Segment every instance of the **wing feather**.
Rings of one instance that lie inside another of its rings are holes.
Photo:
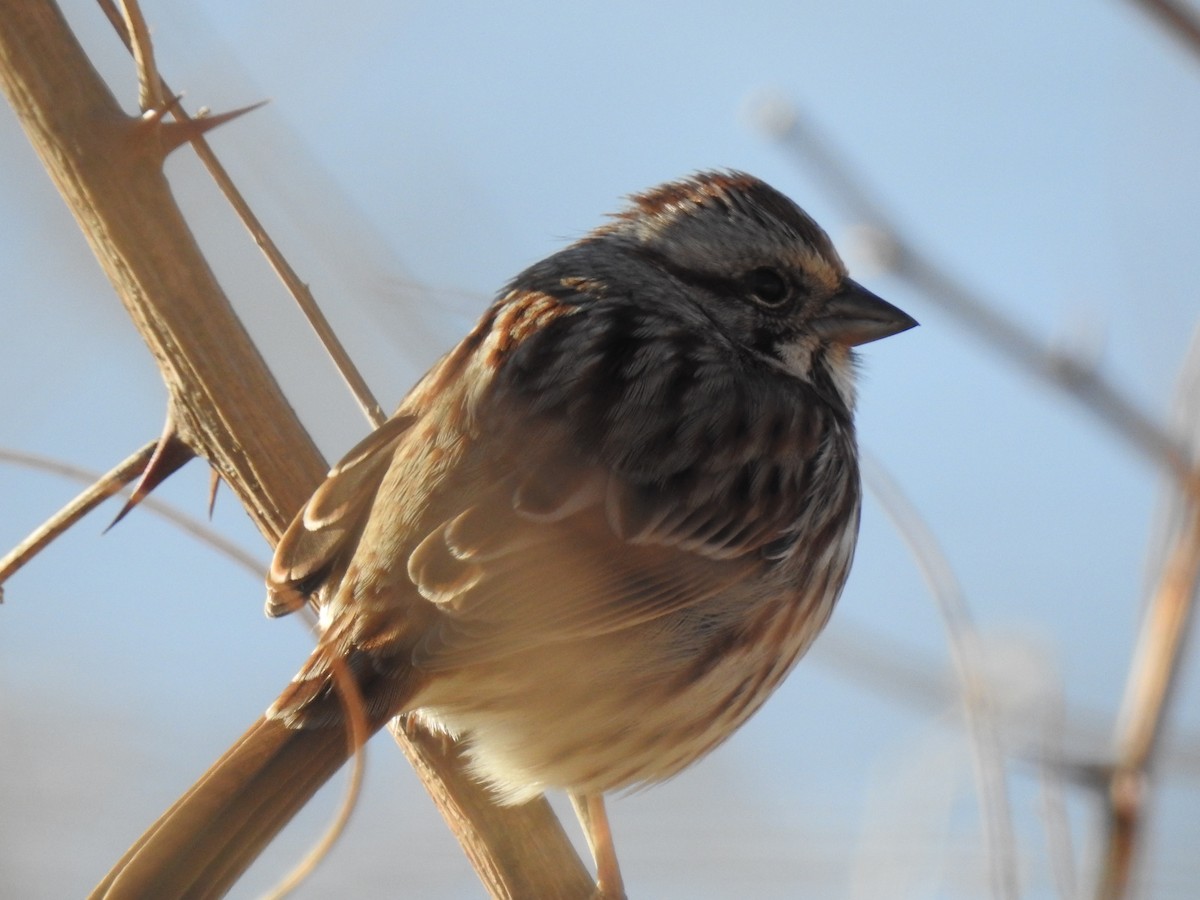
[[[429,671],[489,661],[544,643],[576,640],[629,629],[700,603],[745,578],[763,562],[756,555],[705,552],[706,544],[663,531],[640,543],[626,539],[613,528],[604,502],[613,492],[599,489],[606,476],[596,470],[576,480],[577,490],[561,499],[560,515],[528,514],[518,502],[525,494],[510,481],[496,486],[481,502],[431,532],[410,559],[409,574],[422,595],[438,604],[441,614],[416,645],[413,662]]]
[[[292,612],[304,605],[312,593],[320,587],[353,545],[364,524],[380,484],[391,462],[395,447],[416,420],[414,416],[400,415],[390,419],[357,444],[330,472],[302,510],[297,514],[277,545],[268,577],[267,615],[274,617]]]

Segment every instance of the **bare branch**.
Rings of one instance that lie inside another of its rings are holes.
[[[961,699],[961,688],[956,685],[954,673],[925,657],[919,648],[860,623],[854,623],[844,614],[836,618],[805,658],[832,670],[838,677],[922,713],[934,713]],[[1094,789],[1110,775],[1111,717],[1090,709],[1075,707],[1062,712],[1063,733],[1051,735],[1025,715],[1003,721],[1002,735],[1012,757],[1041,769],[1049,769],[1062,779]],[[1163,746],[1158,766],[1176,776],[1200,781],[1200,732],[1182,730],[1175,732],[1169,746]]]
[[[1155,18],[1194,54],[1200,57],[1200,18],[1188,4],[1174,0],[1133,0]]]
[[[266,567],[264,563],[221,535],[201,520],[192,517],[163,501],[151,496],[140,503],[139,508],[151,511],[236,563],[260,580],[265,577]],[[85,484],[91,484],[105,477],[100,473],[41,456],[0,448],[0,461],[51,473]],[[16,569],[4,572],[1,583],[14,573]],[[153,452],[156,442],[146,446]],[[145,453],[147,447],[138,452]]]
[[[1169,531],[1166,555],[1142,623],[1115,732],[1115,764],[1107,784],[1108,837],[1104,871],[1099,896],[1105,900],[1116,900],[1126,896],[1132,883],[1137,851],[1149,788],[1149,776],[1161,738],[1166,712],[1186,650],[1195,599],[1200,580],[1200,499],[1192,495],[1182,494],[1177,525]],[[1200,371],[1200,330],[1196,334],[1176,392],[1178,427],[1192,460],[1200,453]]]
[[[370,423],[376,428],[386,420],[386,415],[322,311],[311,292],[270,236],[200,132],[187,136],[198,156],[278,276],[297,303]],[[97,0],[127,48],[137,57],[136,45],[132,41],[124,19],[111,0]],[[177,104],[170,109],[180,123],[197,123]],[[161,94],[173,95],[166,82],[159,78]],[[252,106],[234,112],[239,113],[256,107]]]
[[[14,549],[0,559],[0,598],[3,598],[2,585],[14,574],[54,540],[96,507],[125,487],[140,475],[154,453],[159,442],[152,441],[127,458],[107,473],[95,479],[89,487],[17,545]],[[30,458],[0,450],[0,459],[29,462]]]

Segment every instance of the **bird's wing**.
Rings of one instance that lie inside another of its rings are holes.
[[[267,615],[283,615],[299,608],[351,551],[364,525],[375,495],[392,459],[395,448],[416,419],[410,415],[396,415],[357,444],[331,471],[287,529],[276,548],[268,577]]]
[[[473,502],[429,531],[408,558],[408,576],[419,592],[442,613],[425,630],[414,651],[414,662],[427,670],[481,662],[548,642],[574,640],[628,629],[698,604],[751,577],[766,564],[771,543],[784,537],[793,521],[785,508],[767,503],[748,509],[735,478],[707,479],[716,490],[680,491],[676,485],[638,485],[610,470],[530,451],[506,476],[471,497]]]

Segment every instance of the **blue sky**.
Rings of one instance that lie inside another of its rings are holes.
[[[630,192],[703,167],[742,167],[787,192],[828,228],[862,281],[920,319],[921,329],[865,349],[859,420],[862,442],[901,485],[937,535],[979,624],[1004,707],[1026,719],[1062,692],[1071,726],[1094,727],[1087,751],[1102,756],[1127,672],[1160,487],[1158,474],[1079,407],[1009,365],[896,277],[870,270],[853,251],[853,219],[826,184],[756,129],[748,111],[765,93],[789,99],[840,147],[916,243],[1044,340],[1094,352],[1102,370],[1160,419],[1197,320],[1199,182],[1190,177],[1200,144],[1200,67],[1132,3],[669,3],[483,4],[146,1],[164,75],[190,106],[222,110],[270,97],[270,106],[218,131],[214,146],[329,313],[386,407],[469,326],[490,293],[521,268],[593,227]],[[263,620],[261,581],[142,512],[100,537],[115,508],[91,517],[7,584],[0,627],[0,865],[27,897],[77,895],[263,709],[305,656],[311,640],[299,624]],[[986,897],[971,761],[953,703],[942,695],[917,703],[845,675],[836,648],[860,646],[862,629],[893,642],[899,671],[947,671],[945,633],[901,539],[869,501],[855,569],[829,636],[747,728],[692,773],[613,805],[614,825],[628,881],[640,897]],[[0,445],[105,470],[159,432],[166,397],[156,369],[8,111],[0,115],[0,266],[6,274],[0,347]],[[242,231],[185,152],[168,163],[177,193],[223,283],[324,452],[335,458],[367,427]],[[477,883],[392,747],[373,744],[367,800],[349,835],[303,896],[322,897],[352,877],[368,897],[404,876],[423,897],[478,896]],[[1199,878],[1195,741],[1188,757],[1163,764],[1147,896],[1184,898]],[[79,489],[54,477],[0,467],[0,545],[13,544]],[[1036,779],[1016,763],[1009,777],[1026,896],[1054,897]],[[133,69],[91,3],[72,0],[63,9],[128,110],[137,102]],[[1070,817],[1080,880],[1088,881],[1096,848],[1095,806],[1070,789]],[[239,890],[252,897],[293,859],[322,819],[320,809]],[[202,517],[208,474],[194,463],[160,490],[164,498]],[[267,547],[226,492],[213,525],[265,560]],[[1171,720],[1185,736],[1200,729],[1194,664],[1178,689]],[[49,832],[71,842],[71,855],[39,837]]]

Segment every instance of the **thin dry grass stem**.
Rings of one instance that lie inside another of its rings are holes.
[[[1006,782],[1005,764],[988,677],[977,662],[982,658],[981,642],[970,616],[962,590],[934,535],[895,482],[877,460],[864,453],[863,460],[864,481],[906,544],[924,579],[945,627],[952,660],[960,684],[964,716],[972,748],[976,783],[979,794],[992,897],[1015,898],[1019,895],[1017,873],[1016,846]]]
[[[132,466],[123,482],[116,484],[114,490],[99,497],[89,510],[114,494],[128,491],[128,485],[138,476],[158,442],[154,441],[122,463],[106,476],[95,472],[42,456],[0,448],[0,461],[57,475],[93,486],[72,503],[78,502],[106,478],[128,466]],[[265,578],[265,565],[237,545],[222,536],[203,522],[184,513],[167,503],[152,496],[145,499],[139,506],[160,516],[239,565],[260,580]],[[0,585],[32,557],[28,556],[9,568],[18,551],[14,550],[0,561]]]
[[[1195,55],[1200,59],[1200,17],[1190,5],[1172,0],[1134,0],[1135,4],[1142,7],[1154,17]]]
[[[121,12],[126,31],[129,36],[129,48],[133,56],[138,75],[139,93],[139,106],[142,112],[164,109],[164,86],[157,72],[150,32],[137,0],[121,0]]]
[[[365,745],[370,736],[364,702],[356,681],[342,661],[334,659],[330,669],[345,714],[348,744],[351,750],[352,768],[343,800],[324,834],[294,869],[276,886],[265,895],[266,900],[280,900],[293,892],[307,880],[341,837],[360,797],[365,769]]]
[[[1128,896],[1134,881],[1138,846],[1143,832],[1151,771],[1156,761],[1168,707],[1186,651],[1196,594],[1200,583],[1200,498],[1182,491],[1174,502],[1173,526],[1165,533],[1165,555],[1142,622],[1114,734],[1115,762],[1107,783],[1107,845],[1098,897],[1114,900]],[[1200,453],[1200,333],[1198,329],[1180,377],[1175,400],[1177,427],[1192,460]]]
[[[203,136],[195,135],[191,141],[195,152],[286,288],[294,298],[370,423],[376,428],[386,420],[386,415],[318,305],[311,291],[295,271],[252,210]],[[126,22],[112,0],[97,1],[121,39],[137,58],[136,42],[132,42]],[[182,122],[194,121],[177,103],[170,109],[175,118]],[[164,80],[158,77],[160,95],[174,96]],[[144,71],[139,61],[139,75]]]
[[[1067,806],[1063,769],[1045,761],[1063,758],[1063,741],[1067,720],[1066,703],[1059,684],[1055,683],[1053,692],[1048,694],[1043,711],[1044,719],[1038,730],[1038,751],[1041,761],[1037,768],[1041,787],[1041,808],[1051,873],[1059,899],[1064,900],[1075,900],[1080,897],[1075,854]]]
[[[152,441],[128,457],[107,473],[86,478],[90,486],[23,540],[0,560],[0,599],[3,599],[2,586],[7,580],[53,541],[105,500],[122,490],[139,476],[154,453],[159,442]],[[0,460],[47,469],[53,468],[50,461],[32,455],[0,450]]]
[[[852,215],[868,227],[870,253],[881,268],[907,281],[927,298],[951,314],[977,336],[1024,369],[1041,377],[1045,382],[1071,396],[1157,465],[1165,466],[1185,488],[1200,498],[1200,480],[1177,441],[1099,372],[1089,359],[1042,343],[1022,325],[998,312],[997,307],[954,277],[903,236],[903,232],[866,185],[865,180],[842,161],[846,158],[794,104],[777,97],[752,110],[756,124],[802,164],[819,172],[823,183],[846,205]]]

